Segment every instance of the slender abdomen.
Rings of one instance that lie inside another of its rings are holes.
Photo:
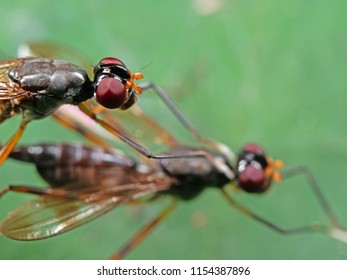
[[[88,147],[76,144],[38,144],[40,145],[22,146],[16,147],[9,156],[12,158],[17,160],[35,164],[40,175],[49,183],[53,185],[58,186],[79,181],[97,180],[96,179],[95,173],[101,174],[100,169],[110,167],[120,167],[121,169],[132,168],[137,164],[129,157],[109,152],[101,148],[96,148]]]

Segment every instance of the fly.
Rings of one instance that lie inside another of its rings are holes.
[[[143,78],[142,73],[134,73],[130,71],[122,61],[116,58],[110,57],[103,58],[94,68],[94,79],[90,80],[87,72],[78,66],[63,60],[57,60],[41,57],[37,58],[31,57],[22,58],[0,61],[0,123],[18,114],[22,115],[22,120],[20,126],[14,134],[0,150],[0,164],[2,164],[21,137],[28,123],[34,120],[45,118],[53,113],[64,104],[78,105],[80,109],[88,115],[92,115],[85,101],[95,97],[96,101],[105,108],[114,109],[119,108],[125,110],[132,106],[136,101],[136,95],[141,93],[141,88],[134,82]]]

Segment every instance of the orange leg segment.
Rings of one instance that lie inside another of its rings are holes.
[[[170,214],[175,207],[176,206],[176,202],[175,200],[167,206],[160,214],[151,221],[144,227],[127,243],[116,253],[109,258],[110,259],[114,260],[123,259],[126,254],[128,253],[142,241],[143,241],[146,236],[162,221]]]
[[[23,120],[20,125],[19,129],[16,132],[0,149],[0,165],[2,164],[9,155],[20,139],[21,138],[28,123],[28,122]]]

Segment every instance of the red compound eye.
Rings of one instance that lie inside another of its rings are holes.
[[[105,78],[100,81],[100,82],[97,87],[96,92],[96,98],[99,103],[103,106],[110,109],[113,109],[121,107],[127,100],[127,92],[125,87],[120,81],[113,78]]]
[[[120,60],[116,58],[111,57],[107,57],[100,60],[99,64],[109,64],[120,65],[126,68],[125,64]]]
[[[260,169],[252,165],[247,165],[243,171],[239,174],[238,178],[240,187],[247,192],[256,193],[262,192],[266,190],[265,185],[264,187],[265,181],[265,175],[263,169]]]

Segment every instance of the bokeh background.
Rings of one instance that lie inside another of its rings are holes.
[[[254,141],[262,144],[273,157],[283,159],[287,166],[306,165],[312,169],[341,220],[347,225],[347,192],[345,175],[347,168],[347,82],[347,38],[346,1],[301,1],[179,0],[170,2],[157,0],[137,1],[106,0],[102,1],[45,1],[3,0],[0,4],[1,17],[0,32],[0,50],[2,58],[15,57],[17,45],[27,41],[49,41],[69,46],[84,55],[94,63],[104,56],[120,57],[134,71],[142,69],[146,80],[154,81],[166,89],[186,115],[204,135],[222,141],[237,151],[245,142]],[[229,206],[217,190],[209,189],[196,199],[188,203],[180,203],[175,212],[129,255],[128,259],[347,259],[347,245],[318,234],[282,236],[243,216]],[[140,208],[121,207],[86,225],[58,237],[35,242],[19,242],[0,237],[0,259],[103,259],[108,257],[168,202],[164,201]],[[309,221],[325,221],[324,215],[318,206],[303,177],[297,177],[277,185],[268,194],[260,195],[235,194],[242,202],[256,212],[285,227],[301,225]],[[65,129],[49,118],[31,124],[20,142],[26,144],[47,141],[84,141],[78,135]],[[32,167],[8,160],[0,169],[1,189],[9,184],[45,185]],[[154,94],[146,94],[142,98],[161,122],[183,138],[188,137],[179,125],[175,126],[167,111],[156,106]],[[1,198],[0,219],[18,204],[31,198],[27,195],[11,194]],[[7,140],[20,122],[19,116],[0,125],[1,142]]]

